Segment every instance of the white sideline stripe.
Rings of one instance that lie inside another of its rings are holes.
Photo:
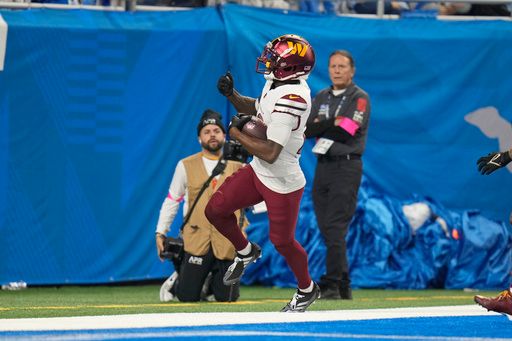
[[[310,311],[303,313],[259,312],[244,313],[236,312],[214,313],[180,313],[146,314],[114,315],[41,318],[0,319],[0,331],[29,331],[62,330],[107,329],[140,328],[167,327],[247,324],[308,322],[323,321],[364,320],[399,318],[422,317],[476,316],[495,314],[499,314],[487,311],[476,305],[464,305],[460,306],[450,306],[407,308],[348,310],[324,311]]]
[[[0,71],[2,71],[4,67],[4,63],[6,51],[7,31],[7,24],[4,20],[2,16],[0,14]]]

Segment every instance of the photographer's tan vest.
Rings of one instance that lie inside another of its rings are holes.
[[[222,235],[206,218],[204,212],[206,205],[216,189],[218,189],[227,177],[237,171],[244,164],[233,161],[228,161],[225,170],[218,179],[213,178],[208,188],[204,191],[195,207],[189,220],[182,231],[185,251],[196,256],[201,256],[207,253],[211,244],[215,258],[222,260],[232,260],[235,256],[235,250],[231,242]],[[203,185],[209,176],[204,166],[202,158],[203,154],[201,152],[183,159],[183,163],[187,174],[188,208],[190,209]],[[237,219],[240,217],[240,211],[235,212]],[[248,223],[246,219],[244,222],[244,229]]]

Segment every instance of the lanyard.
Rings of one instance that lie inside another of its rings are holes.
[[[343,95],[336,109],[333,117],[337,117],[346,99],[346,95]],[[333,94],[329,93],[328,101],[327,105],[328,109],[326,113],[326,118],[329,118],[330,107],[332,96],[332,95]]]

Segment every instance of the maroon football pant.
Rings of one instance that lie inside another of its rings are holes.
[[[234,212],[239,209],[252,206],[264,200],[267,207],[270,228],[269,232],[270,240],[278,251],[285,259],[297,279],[298,287],[304,289],[310,285],[311,281],[308,269],[307,254],[303,248],[295,239],[295,232],[300,203],[304,188],[287,194],[280,194],[269,189],[258,179],[251,166],[247,165],[229,177],[225,181],[213,195],[206,207],[205,212],[207,219],[216,227],[218,231],[231,241],[237,251],[247,246],[248,241],[242,233],[238,225]]]

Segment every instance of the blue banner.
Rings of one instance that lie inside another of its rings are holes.
[[[365,185],[392,207],[417,196],[430,198],[459,219],[447,219],[462,234],[487,227],[497,255],[504,258],[502,266],[488,260],[492,250],[470,246],[471,238],[457,242],[441,240],[431,260],[423,252],[433,245],[428,232],[419,236],[427,241],[411,251],[398,251],[411,244],[403,225],[379,221],[387,230],[378,243],[387,247],[379,252],[382,276],[372,277],[363,270],[377,266],[360,260],[375,244],[368,242],[359,249],[351,246],[362,243],[378,217],[363,212],[382,212],[382,204],[363,193],[349,238],[351,268],[357,285],[400,287],[412,282],[418,288],[444,282],[446,274],[454,274],[446,282],[449,287],[476,286],[497,286],[507,281],[511,263],[509,229],[493,219],[507,220],[511,207],[512,166],[485,177],[477,174],[475,161],[487,152],[512,148],[510,93],[512,82],[507,72],[512,59],[512,23],[503,21],[444,21],[417,19],[385,20],[350,18],[227,5],[221,7],[172,12],[130,13],[72,10],[0,11],[9,29],[0,28],[0,41],[7,31],[4,66],[0,74],[0,282],[23,280],[31,284],[97,283],[159,278],[170,274],[171,266],[157,260],[153,237],[158,214],[178,159],[199,151],[195,128],[202,111],[207,107],[222,112],[226,121],[234,111],[216,89],[217,77],[230,69],[239,92],[257,98],[265,79],[254,72],[256,60],[266,42],[280,34],[293,33],[304,36],[314,47],[318,61],[309,81],[313,95],[329,84],[327,58],[334,49],[349,49],[356,60],[355,82],[369,93],[373,107],[364,162]],[[297,235],[309,252],[313,277],[321,275],[324,251],[311,208],[310,190],[316,162],[308,140],[301,161],[308,180]],[[285,279],[267,269],[266,274],[248,273],[248,281],[293,286],[289,272],[281,272]],[[424,259],[426,272],[416,271],[413,279],[384,276],[398,259],[402,274],[410,272],[406,262]],[[461,282],[462,273],[484,265],[499,273],[494,281],[476,276],[473,281]],[[265,238],[266,221],[257,221],[249,231],[252,239]],[[488,258],[467,267],[466,256],[476,249]],[[281,262],[269,244],[268,258],[274,264]],[[456,254],[458,258],[448,265],[449,254]],[[495,242],[495,236],[504,237],[503,243]],[[398,238],[406,244],[395,243],[392,238]],[[173,229],[182,222],[178,217]]]
[[[154,236],[159,209],[167,191],[177,160],[198,151],[196,125],[203,110],[209,107],[223,112],[226,100],[216,92],[216,77],[226,69],[226,38],[221,20],[215,8],[163,13],[125,13],[90,11],[33,10],[0,12],[9,26],[4,72],[0,72],[0,144],[0,209],[1,215],[0,252],[0,282],[20,279],[32,284],[108,282],[161,277],[170,271],[169,265],[157,262]]]

